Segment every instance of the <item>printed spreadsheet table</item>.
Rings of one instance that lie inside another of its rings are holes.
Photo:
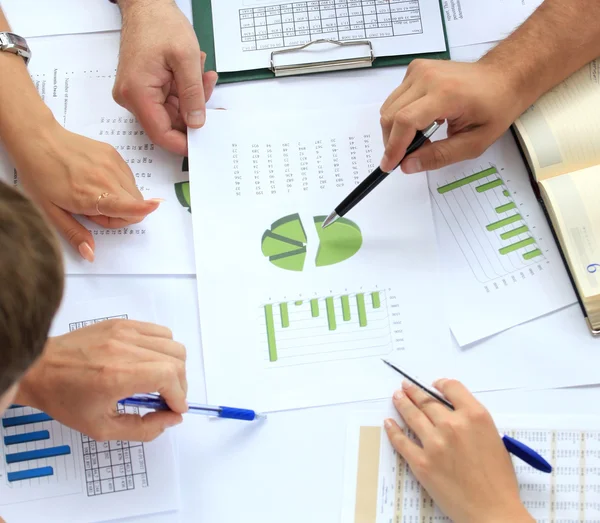
[[[285,3],[277,5],[247,8],[239,10],[242,47],[243,51],[251,51],[278,48],[294,47],[308,43],[316,39],[331,39],[341,41],[403,36],[423,33],[423,28],[419,0],[315,0],[306,2]]]
[[[134,489],[138,487],[146,488],[148,484],[147,470],[144,447],[141,442],[115,441],[98,442],[81,433],[81,437],[87,492],[88,496],[93,496]],[[124,314],[70,323],[68,330],[72,331],[112,319],[128,319],[128,315]],[[118,405],[119,412],[131,414],[139,414],[137,407],[125,407]]]

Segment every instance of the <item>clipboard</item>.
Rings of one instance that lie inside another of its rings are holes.
[[[272,51],[270,63],[265,64],[265,68],[242,71],[219,73],[219,84],[268,79],[286,76],[328,72],[371,67],[382,67],[408,65],[414,59],[437,59],[446,60],[450,59],[450,53],[443,9],[442,0],[439,0],[446,51],[441,52],[394,56],[376,57],[374,53],[371,41],[367,39],[338,41],[334,40],[316,40],[301,46]],[[206,70],[217,70],[211,0],[192,0],[194,26],[202,51],[206,53]],[[327,44],[346,48],[351,46],[357,49],[357,57],[299,64],[294,65],[281,63],[281,59],[290,53],[297,53],[319,44]]]

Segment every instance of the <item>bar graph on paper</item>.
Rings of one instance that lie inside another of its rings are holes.
[[[265,304],[260,311],[260,327],[264,350],[264,357],[267,367],[299,365],[346,359],[381,356],[388,354],[403,343],[401,314],[395,296],[388,290],[373,290],[364,292],[339,294]]]
[[[485,283],[525,269],[544,260],[544,253],[535,236],[534,228],[527,223],[527,215],[520,207],[515,194],[512,194],[506,183],[501,169],[493,164],[482,170],[438,182],[436,187],[431,188],[434,200],[441,211],[453,235],[478,281]]]

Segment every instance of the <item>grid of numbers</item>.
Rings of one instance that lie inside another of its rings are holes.
[[[94,496],[148,487],[148,480],[144,447],[142,442],[117,441],[97,442],[81,434],[87,492],[88,496]],[[127,414],[138,414],[138,408],[127,407]],[[124,413],[124,409],[120,406],[119,411]]]
[[[114,441],[98,442],[81,433],[87,495],[94,496],[135,489],[148,487],[148,478],[144,446],[142,442]],[[68,331],[72,331],[112,319],[128,319],[128,315],[115,315],[117,316],[106,317],[70,323]],[[139,410],[135,407],[125,407],[118,405],[119,413],[138,414]]]
[[[419,0],[315,0],[306,2],[285,3],[278,5],[243,9],[239,10],[242,51],[250,51],[300,46],[317,39],[331,39],[341,41],[380,38],[418,34],[423,32]]]
[[[234,142],[231,149],[233,185],[236,196],[267,196],[332,189],[352,188],[360,183],[376,166],[370,133],[341,139],[324,137],[310,142],[284,142],[254,143],[246,148]]]

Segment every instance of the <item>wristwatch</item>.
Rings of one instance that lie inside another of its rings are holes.
[[[3,51],[12,53],[22,57],[27,65],[31,59],[32,53],[25,39],[16,34],[8,32],[0,32],[0,51]]]

